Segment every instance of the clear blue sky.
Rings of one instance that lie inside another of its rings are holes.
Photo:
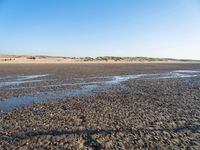
[[[200,0],[0,0],[0,54],[26,54],[49,55],[80,56],[103,56],[107,55],[120,56],[138,56],[161,57],[186,58],[200,59]]]

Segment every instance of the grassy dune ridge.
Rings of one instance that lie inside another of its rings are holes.
[[[90,57],[70,57],[54,56],[36,55],[0,55],[0,63],[40,63],[54,63],[58,62],[63,63],[87,62],[200,62],[199,60],[180,59],[168,58],[161,58],[143,57],[126,57],[108,56]]]

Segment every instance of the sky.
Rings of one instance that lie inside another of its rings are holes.
[[[200,0],[0,0],[0,54],[50,55],[61,56],[71,56],[80,57],[89,56],[93,57],[100,56],[134,56],[175,58],[188,59],[200,59]]]

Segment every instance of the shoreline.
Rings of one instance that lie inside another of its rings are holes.
[[[174,64],[172,63],[182,64],[186,63],[187,64],[199,64],[200,62],[190,61],[192,62],[186,61],[150,61],[152,62],[146,61],[130,61],[132,62],[124,61],[78,61],[62,62],[55,62],[57,61],[53,62],[43,61],[42,62],[40,61],[36,62],[38,61],[32,62],[33,61],[27,62],[29,61],[25,62],[21,61],[22,62],[0,62],[0,64]]]

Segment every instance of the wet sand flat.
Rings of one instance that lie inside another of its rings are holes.
[[[1,149],[9,149],[13,147],[18,147],[26,149],[111,149],[200,149],[200,64],[190,63],[185,64],[181,63],[158,64],[154,63],[140,64],[89,64],[86,63],[82,64],[0,64],[0,143]]]

